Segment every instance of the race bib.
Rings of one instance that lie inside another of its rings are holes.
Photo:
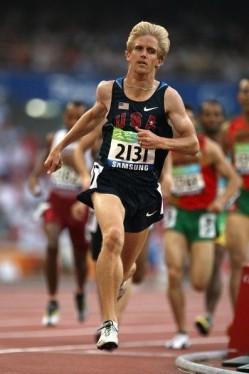
[[[62,167],[55,172],[51,174],[51,182],[53,187],[55,188],[67,190],[76,191],[80,189],[81,188],[80,177],[76,171],[72,168],[68,166],[64,165],[62,165]]]
[[[155,150],[149,150],[141,148],[138,142],[137,137],[137,133],[129,131],[125,131],[118,128],[114,128],[111,143],[107,161],[108,166],[113,168],[117,168],[131,170],[136,170],[145,171],[154,170]]]
[[[174,227],[176,223],[177,215],[178,211],[175,207],[171,206],[168,206],[165,211],[164,218],[164,226],[166,229],[173,228],[175,228]]]
[[[213,239],[215,238],[217,234],[216,229],[216,215],[212,213],[208,213],[202,215],[199,220],[199,237],[202,238],[209,239]]]
[[[248,175],[249,173],[249,143],[236,143],[234,147],[235,155],[235,167],[237,171],[241,174],[245,174]]]
[[[183,195],[193,195],[202,192],[205,187],[205,183],[201,172],[201,168],[199,164],[190,164],[186,165],[173,167],[172,174],[173,172],[173,184],[171,189],[172,193],[178,196]]]

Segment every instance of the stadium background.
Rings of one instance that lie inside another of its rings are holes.
[[[238,114],[239,109],[236,99],[237,82],[242,76],[249,75],[249,44],[248,1],[164,0],[145,0],[109,1],[93,0],[51,1],[43,0],[14,2],[9,0],[0,0],[0,8],[0,160],[0,256],[10,251],[9,245],[23,253],[43,252],[44,248],[44,238],[39,225],[32,220],[32,213],[38,201],[30,196],[26,188],[26,178],[34,164],[42,147],[45,134],[49,131],[55,131],[61,124],[61,114],[66,101],[73,99],[83,99],[90,105],[94,101],[96,85],[101,80],[112,79],[126,73],[126,62],[124,56],[125,45],[129,31],[134,24],[142,20],[146,20],[161,24],[168,29],[171,42],[169,54],[163,66],[158,72],[158,78],[166,81],[180,92],[185,102],[192,104],[197,111],[200,103],[207,98],[216,98],[223,103],[228,117]]]

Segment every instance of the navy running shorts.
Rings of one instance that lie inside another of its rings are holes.
[[[125,209],[125,213],[124,226],[125,232],[132,232],[134,233],[142,231],[163,218],[163,207],[161,189],[160,184],[150,186],[138,184],[135,186],[127,181],[127,178],[123,179],[121,173],[119,179],[117,172],[113,173],[111,169],[104,168],[95,162],[95,172],[92,178],[91,186],[88,190],[84,191],[77,195],[77,199],[83,203],[93,208],[91,197],[92,192],[96,192],[115,195],[119,197]],[[96,164],[98,169],[96,172]]]

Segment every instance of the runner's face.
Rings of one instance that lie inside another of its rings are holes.
[[[220,105],[216,104],[210,104],[208,103],[203,106],[199,119],[201,125],[208,131],[218,131],[220,128],[220,126],[224,121],[225,120],[222,108]]]
[[[75,107],[73,106],[68,106],[64,114],[64,123],[66,126],[69,131],[79,119],[86,110],[84,106]]]
[[[249,113],[249,80],[247,79],[243,79],[240,83],[238,95],[238,101],[241,106],[243,111]]]
[[[136,73],[145,74],[155,70],[155,68],[160,66],[162,64],[162,60],[158,58],[158,52],[159,48],[157,39],[151,35],[142,36],[137,38],[135,42],[134,47],[131,52],[127,51],[126,57],[128,62],[130,63],[131,67]]]

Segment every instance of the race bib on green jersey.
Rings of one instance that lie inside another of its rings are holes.
[[[137,133],[130,131],[125,131],[118,128],[114,128],[109,152],[107,160],[107,163],[109,167],[122,169],[144,171],[154,170],[155,150],[149,150],[141,148],[139,144],[138,145]]]
[[[190,195],[197,194],[203,191],[205,187],[205,183],[201,172],[201,168],[199,164],[189,164],[187,165],[176,166],[172,168],[173,180],[173,184],[171,189],[172,193],[178,196],[183,195]]]
[[[249,175],[249,143],[235,143],[234,148],[235,155],[234,153],[235,161],[235,166],[236,170],[241,174],[244,174]]]

